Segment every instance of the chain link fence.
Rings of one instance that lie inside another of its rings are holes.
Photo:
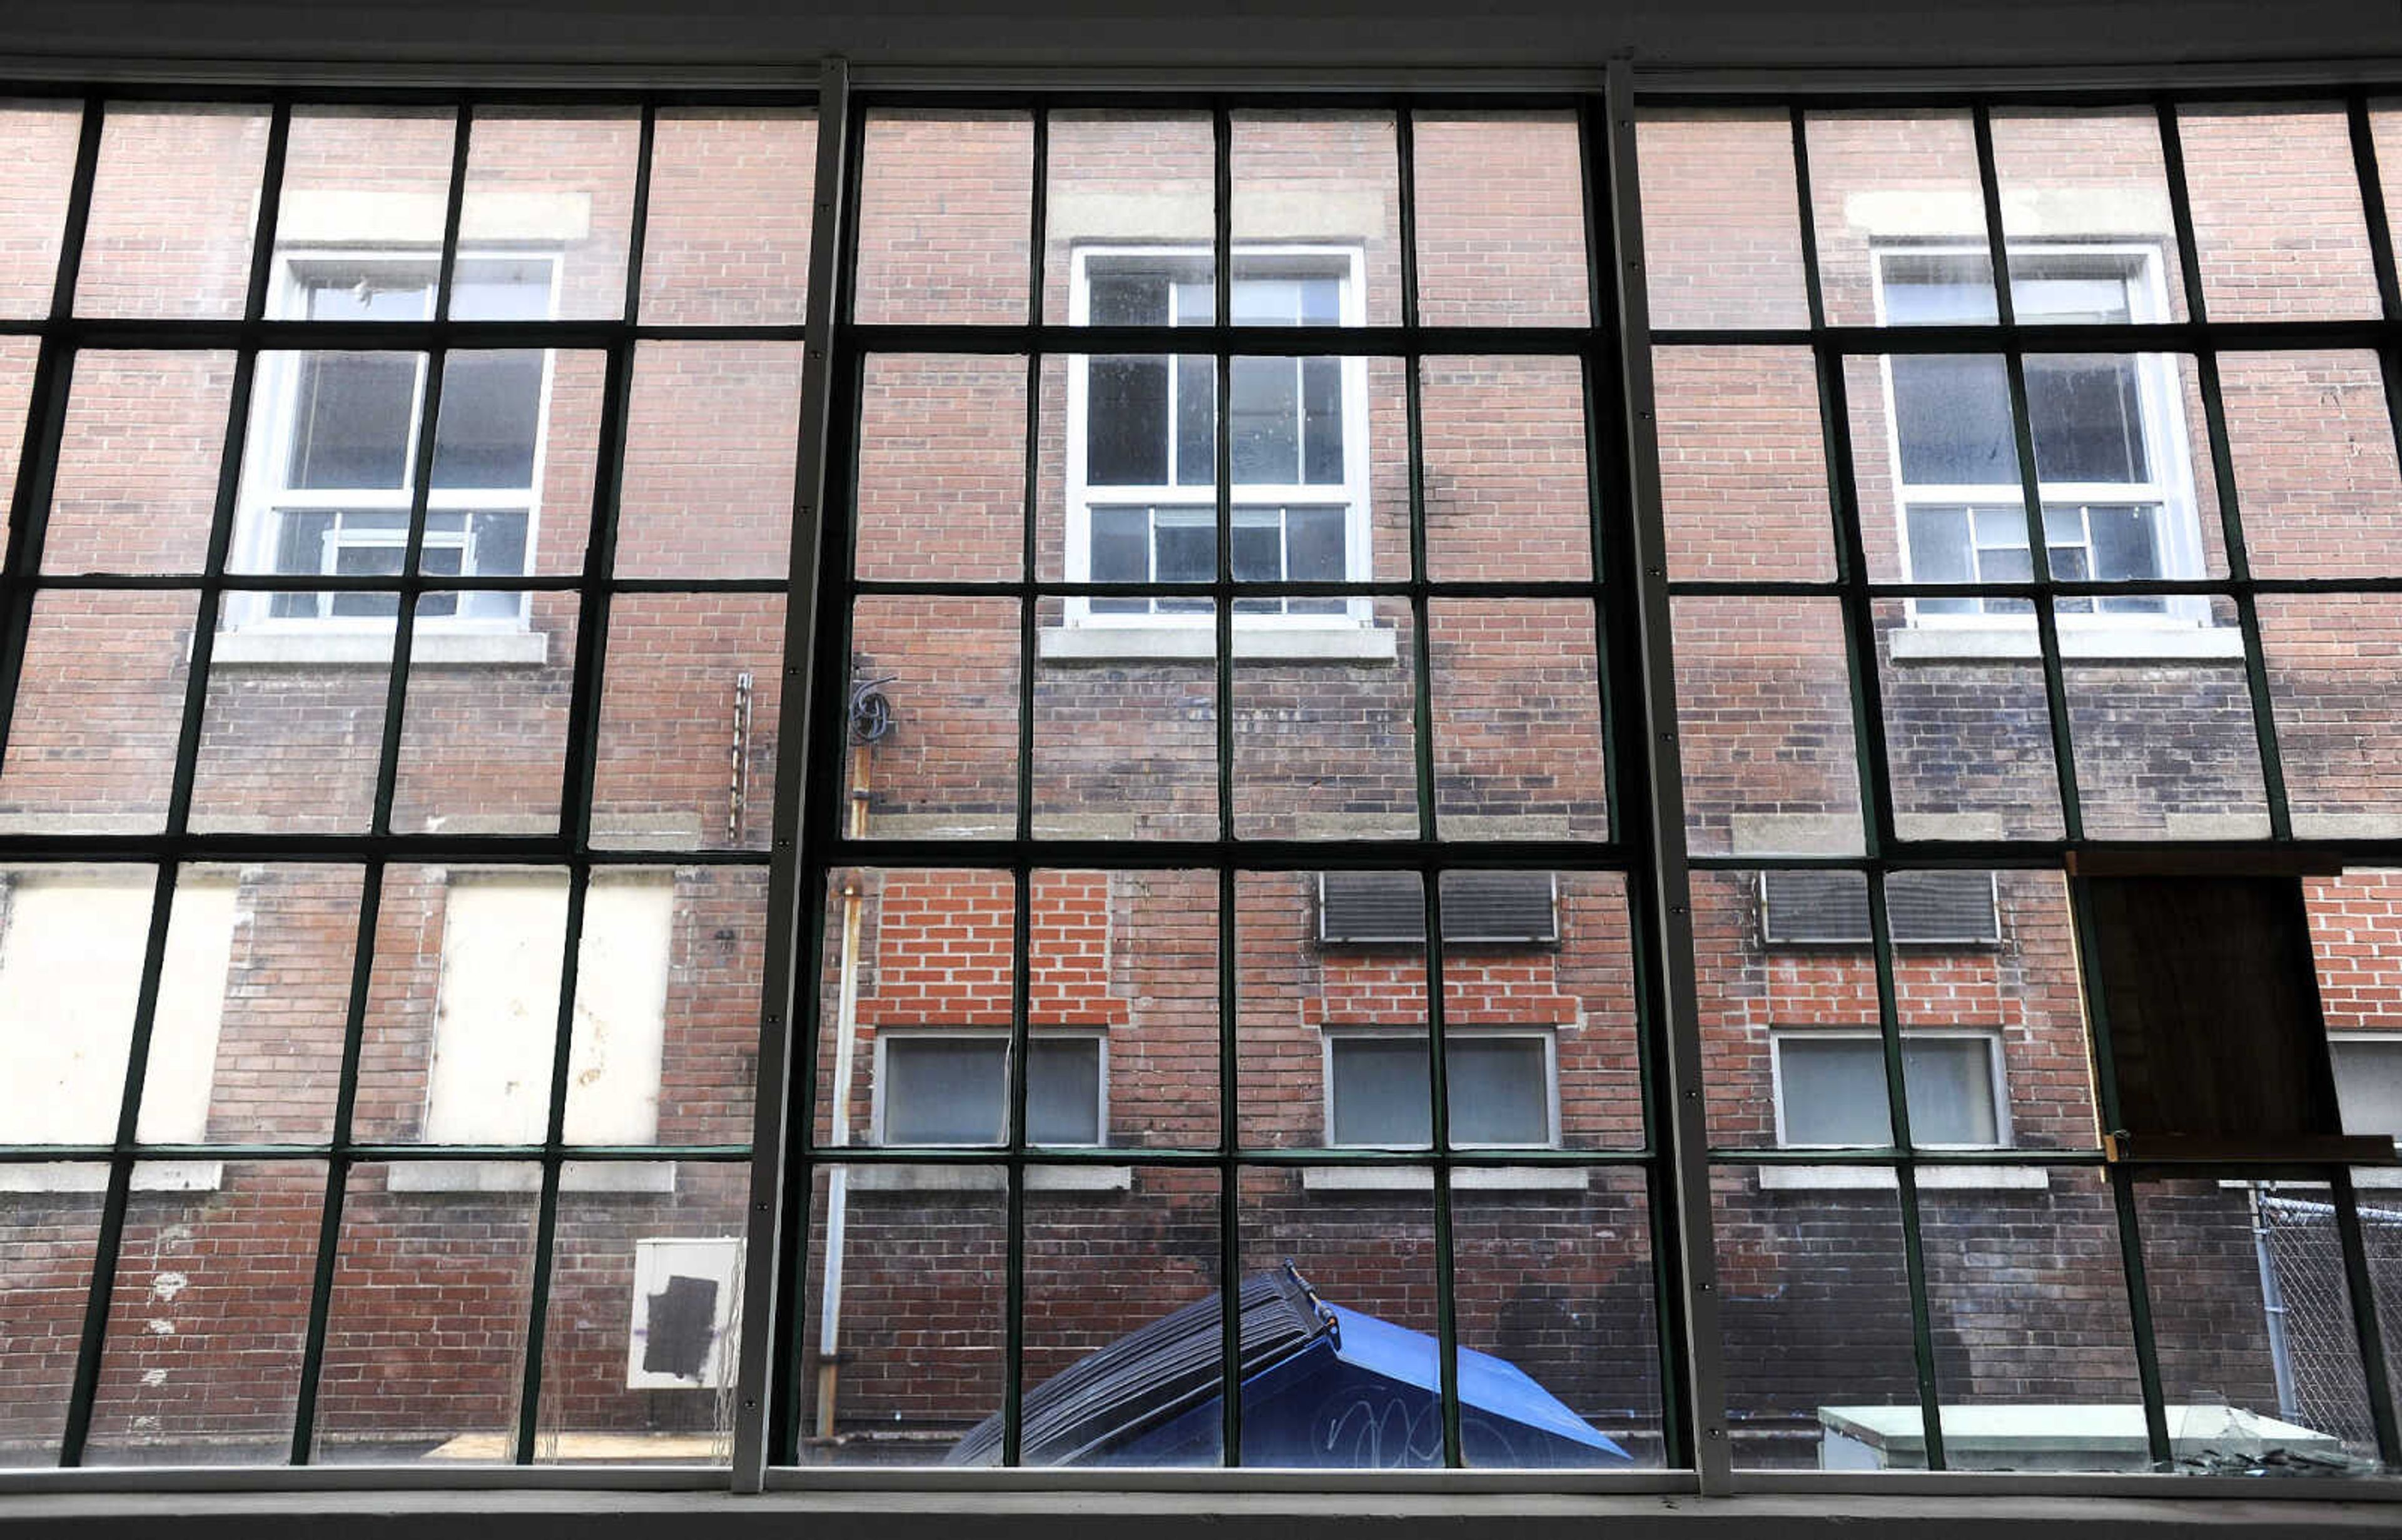
[[[2329,1203],[2260,1190],[2255,1193],[2255,1222],[2269,1338],[2276,1372],[2280,1418],[2338,1437],[2354,1454],[2374,1456],[2376,1438],[2363,1391],[2359,1354],[2335,1210]],[[2358,1210],[2381,1335],[2389,1345],[2402,1340],[2402,1211],[2364,1206]]]

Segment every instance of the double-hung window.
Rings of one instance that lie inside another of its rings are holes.
[[[245,479],[242,565],[246,570],[291,577],[390,579],[403,572],[429,356],[410,351],[310,351],[262,355]],[[428,578],[513,576],[528,571],[542,462],[548,369],[544,351],[461,350],[446,354],[427,499],[421,570]],[[345,323],[428,320],[435,309],[436,259],[421,254],[295,254],[283,261],[276,311],[282,319]],[[555,263],[548,255],[462,255],[449,304],[452,318],[464,321],[542,318],[550,314]],[[253,600],[231,616],[237,622],[387,622],[398,612],[392,592],[286,591]],[[524,617],[524,595],[500,590],[436,591],[421,599],[421,621],[518,624]]]
[[[1548,1148],[1559,1143],[1554,1037],[1548,1028],[1451,1028],[1444,1038],[1450,1144],[1461,1148]],[[1423,1148],[1432,1144],[1429,1048],[1426,1034],[1402,1028],[1330,1029],[1325,1037],[1327,1123],[1329,1146]]]
[[[1072,364],[1070,404],[1070,582],[1207,584],[1216,580],[1216,362],[1208,353],[1081,357]],[[1236,356],[1229,362],[1230,572],[1236,583],[1342,583],[1368,576],[1364,361],[1346,358]],[[1208,325],[1216,301],[1206,250],[1108,248],[1075,253],[1074,320],[1098,327]],[[1321,326],[1360,323],[1360,254],[1346,248],[1277,247],[1235,253],[1230,323],[1243,326]],[[1196,596],[1095,597],[1070,605],[1071,624],[1206,624],[1211,600]],[[1355,602],[1338,596],[1238,598],[1236,616],[1324,624],[1353,615]]]
[[[988,1146],[1005,1143],[1008,1110],[1008,1033],[996,1029],[891,1031],[878,1037],[874,1118],[877,1144],[904,1147]],[[1037,1146],[1097,1147],[1107,1143],[1106,1046],[1100,1034],[1043,1031],[1029,1038],[1026,1083],[1027,1142]]]
[[[2030,354],[2024,360],[2025,389],[2051,577],[2068,582],[2132,582],[2199,576],[2201,562],[2175,364],[2168,356],[2101,352]],[[1893,463],[1910,582],[1966,585],[2030,582],[2033,569],[2005,361],[1999,354],[1897,354],[1887,364]],[[2147,247],[2022,248],[2010,254],[2014,318],[2022,324],[2147,323],[2165,313],[2156,259]],[[1991,324],[1996,320],[1990,257],[1970,249],[1899,248],[1877,254],[1880,318],[1889,325]],[[2063,619],[2206,623],[2206,609],[2157,595],[2066,596],[2058,601]],[[1914,619],[2031,613],[2024,598],[1920,596],[1912,602]]]
[[[1772,1034],[1778,1144],[1786,1148],[1869,1148],[1891,1143],[1883,1040],[1874,1029],[1802,1028]],[[1988,1031],[1907,1031],[1902,1038],[1903,1074],[1912,1145],[1921,1148],[1995,1148],[2010,1144],[1999,1038]]]

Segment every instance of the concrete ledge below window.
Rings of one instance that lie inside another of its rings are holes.
[[[1038,639],[1039,658],[1045,663],[1072,664],[1085,663],[1206,662],[1215,657],[1216,633],[1213,626],[1153,626],[1093,625],[1042,629]],[[1238,617],[1233,631],[1233,658],[1237,661],[1390,665],[1397,659],[1397,633],[1389,628],[1346,623],[1306,626],[1247,625]]]
[[[388,1190],[418,1193],[538,1192],[542,1173],[538,1162],[530,1161],[395,1162],[386,1166]],[[671,1155],[656,1162],[578,1162],[571,1158],[562,1166],[560,1190],[566,1192],[672,1193],[676,1183]]]
[[[1760,1187],[1762,1191],[1892,1190],[1898,1185],[1892,1167],[1840,1164],[1819,1165],[1764,1165],[1759,1168]],[[1917,1184],[1923,1189],[1974,1190],[2048,1190],[2049,1169],[2038,1165],[1922,1165],[1917,1168]]]
[[[2177,626],[2132,624],[2121,626],[2061,626],[2058,629],[2062,657],[2071,661],[2125,662],[2130,664],[2236,660],[2243,656],[2241,630],[2232,626]],[[1895,663],[1953,664],[1995,661],[2036,661],[2041,654],[2036,630],[2031,621],[2023,625],[1985,626],[1915,625],[1890,631],[1892,657]]]
[[[105,1162],[78,1162],[55,1163],[0,1163],[0,1193],[100,1193],[108,1188],[110,1170]],[[223,1185],[223,1163],[215,1161],[138,1162],[132,1170],[131,1189],[138,1191],[214,1191]]]
[[[256,667],[389,667],[393,645],[389,631],[297,628],[222,632],[215,639],[212,653],[213,666]],[[531,630],[452,632],[421,624],[412,631],[411,666],[477,667],[523,667],[543,665],[548,661],[549,633]]]
[[[848,1188],[854,1192],[998,1192],[1006,1190],[1006,1172],[996,1166],[960,1166],[934,1163],[858,1165],[849,1168]],[[1125,1165],[1028,1166],[1026,1190],[1040,1192],[1113,1192],[1131,1189],[1132,1167]]]
[[[1424,1167],[1387,1166],[1315,1166],[1302,1168],[1302,1189],[1313,1192],[1429,1191],[1433,1189],[1432,1171]],[[1453,1190],[1528,1191],[1584,1190],[1588,1184],[1586,1167],[1548,1166],[1455,1167],[1452,1173]]]

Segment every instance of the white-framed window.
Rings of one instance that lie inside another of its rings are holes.
[[[1070,363],[1068,501],[1067,581],[1208,584],[1216,578],[1214,357],[1198,354],[1077,356]],[[1370,577],[1366,363],[1358,357],[1236,357],[1229,363],[1232,574],[1236,582],[1349,582]],[[1215,304],[1207,247],[1083,247],[1074,252],[1071,321],[1079,325],[1208,325]],[[1358,247],[1283,245],[1234,252],[1230,322],[1243,325],[1360,325],[1365,320]],[[1209,599],[1164,597],[1070,599],[1070,624],[1206,626]],[[1235,612],[1246,624],[1321,626],[1369,619],[1365,601],[1319,597],[1237,600]]]
[[[1865,1148],[1891,1144],[1883,1039],[1874,1028],[1812,1028],[1779,1029],[1771,1034],[1772,1069],[1777,1142],[1780,1148]],[[1907,1030],[1901,1035],[1905,1089],[1913,1147],[1940,1148],[2002,1148],[2012,1143],[2000,1037],[1994,1030],[1969,1029]]]
[[[885,1029],[877,1036],[872,1121],[873,1138],[877,1145],[916,1148],[997,1146],[1006,1141],[1009,1035],[1005,1028],[945,1028]],[[1027,1138],[1030,1145],[1098,1148],[1109,1141],[1106,1035],[1097,1030],[1040,1029],[1029,1036],[1027,1080]]]
[[[568,880],[556,871],[453,870],[445,893],[442,956],[423,1121],[423,1138],[428,1144],[540,1145],[546,1134],[568,905]],[[671,958],[672,873],[646,868],[596,873],[586,894],[563,1130],[568,1144],[645,1146],[656,1141]]]
[[[2177,364],[2171,355],[2094,351],[2027,355],[2024,379],[2051,575],[2063,581],[2160,581],[2202,575],[2202,559]],[[2030,581],[2033,568],[2004,359],[2000,354],[1892,354],[1884,365],[1890,461],[1909,581],[1971,584]],[[2158,252],[2143,242],[2022,246],[2009,252],[2014,318],[2022,324],[2154,323],[2169,315]],[[1886,325],[1991,324],[1997,319],[1989,254],[1979,244],[1880,247],[1873,259],[1878,319]],[[2149,595],[2069,597],[2057,601],[2064,624],[2209,625],[2206,600]],[[2032,617],[2027,599],[1966,596],[1913,598],[1910,611],[1914,623],[1990,625],[1995,616]]]
[[[1534,1148],[1557,1147],[1559,1135],[1555,1032],[1547,1027],[1446,1027],[1444,1039],[1450,1143],[1458,1148]],[[1329,1147],[1424,1148],[1432,1144],[1428,1036],[1407,1027],[1329,1027],[1324,1033],[1325,1129]]]
[[[2402,1143],[2402,1034],[2340,1031],[2327,1034],[2343,1132],[2353,1134],[2383,1134]]]
[[[260,355],[237,543],[237,570],[282,576],[392,578],[402,572],[428,366],[426,355],[406,351],[302,350]],[[422,571],[429,576],[518,576],[530,571],[544,461],[551,368],[545,350],[462,350],[447,354],[423,540]],[[434,315],[437,253],[299,252],[279,255],[269,314],[276,319],[344,322],[423,321]],[[460,320],[548,319],[555,309],[557,257],[542,253],[475,253],[458,257],[450,315]],[[229,608],[228,622],[237,626],[388,625],[398,610],[393,593],[319,593],[244,596]],[[439,626],[520,627],[527,620],[527,598],[522,592],[434,592],[421,598],[418,620]]]

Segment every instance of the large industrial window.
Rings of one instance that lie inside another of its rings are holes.
[[[1072,1485],[1156,1465],[1711,1493],[1931,1469],[2050,1485],[2321,1474],[2391,1492],[2402,1231],[2386,1167],[2127,1154],[2077,861],[2172,851],[2307,869],[2329,1091],[2353,1134],[2393,1134],[2402,1013],[2402,549],[2391,368],[2402,321],[2386,198],[2402,115],[2380,100],[1734,99],[1602,90],[1089,96],[844,84],[820,93],[30,96],[0,106],[0,1466],[368,1466],[395,1483],[534,1463],[666,1484],[906,1482],[926,1466],[1030,1466],[986,1480]]]

